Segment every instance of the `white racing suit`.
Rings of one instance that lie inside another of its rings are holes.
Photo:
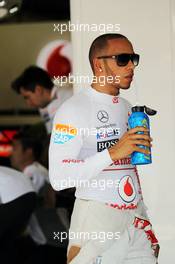
[[[46,129],[48,134],[50,134],[52,130],[53,120],[54,117],[57,110],[63,102],[67,99],[72,96],[73,93],[71,88],[69,87],[64,87],[64,89],[61,87],[57,88],[59,87],[54,86],[52,89],[51,94],[51,98],[50,102],[46,107],[42,108],[39,109],[40,115],[43,120],[45,124]]]
[[[80,253],[69,263],[74,264],[81,264],[79,263],[88,264],[111,264],[130,263],[135,264],[140,263],[145,264],[149,263],[150,264],[156,263],[156,259],[153,255],[154,251],[151,247],[153,244],[157,246],[157,241],[152,230],[151,226],[148,226],[148,222],[145,207],[142,201],[138,204],[138,209],[128,210],[124,210],[124,211],[105,206],[106,205],[99,202],[77,199],[75,203],[74,209],[71,221],[71,225],[69,235],[70,240],[69,244],[69,248],[74,245],[81,247]],[[146,231],[141,229],[145,227],[147,226]],[[146,232],[149,232],[149,237],[147,237]],[[139,218],[141,214],[142,219]],[[98,258],[94,257],[98,255]]]
[[[79,233],[83,230],[86,232],[99,231],[109,232],[120,232],[121,236],[116,242],[112,239],[106,239],[104,243],[100,243],[99,239],[74,239],[70,238],[69,249],[71,245],[76,245],[81,247],[80,253],[71,262],[71,264],[88,264],[94,261],[105,263],[105,254],[113,248],[113,252],[118,261],[113,257],[110,263],[123,263],[130,254],[131,249],[135,242],[130,241],[139,234],[143,234],[146,239],[146,233],[142,230],[134,226],[141,226],[136,222],[135,215],[139,213],[139,218],[147,218],[142,211],[142,195],[139,178],[136,167],[131,164],[129,157],[121,160],[112,161],[108,152],[108,148],[116,143],[128,129],[128,115],[131,109],[130,104],[123,98],[98,92],[91,88],[89,88],[84,91],[75,95],[64,103],[60,108],[55,115],[49,150],[49,175],[52,186],[55,190],[59,190],[72,187],[76,187],[76,197],[77,199],[72,217],[70,231]],[[155,263],[155,258],[153,257],[150,240],[145,239],[143,243],[147,243],[145,250],[143,249],[140,258],[147,256],[152,258],[151,262],[146,263]],[[77,206],[78,201],[84,201],[90,201],[88,206]],[[88,212],[90,206],[95,207],[83,219],[84,211]],[[101,260],[95,258],[103,253],[104,257]],[[122,247],[123,253],[119,262],[119,253]],[[92,217],[97,208],[96,217]],[[116,245],[116,249],[112,247]],[[113,255],[112,253],[107,255]]]

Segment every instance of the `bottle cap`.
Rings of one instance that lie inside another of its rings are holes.
[[[145,110],[146,113],[151,116],[156,114],[157,112],[157,111],[146,106],[144,106]]]
[[[135,106],[133,107],[132,108],[132,112],[144,112],[144,106]]]
[[[157,111],[150,108],[146,106],[135,106],[133,107],[132,108],[132,113],[135,112],[145,112],[149,115],[154,115],[158,112]]]

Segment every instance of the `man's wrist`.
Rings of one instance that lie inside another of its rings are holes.
[[[116,152],[114,148],[112,147],[111,146],[108,150],[110,156],[112,161],[115,161],[117,159],[116,156]]]

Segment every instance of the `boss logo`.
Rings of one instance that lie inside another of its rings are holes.
[[[115,139],[106,141],[97,142],[97,151],[99,152],[103,151],[103,150],[108,148],[116,144],[119,140],[120,139]]]

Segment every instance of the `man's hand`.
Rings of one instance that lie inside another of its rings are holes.
[[[136,145],[143,145],[149,147],[153,146],[151,144],[151,142],[152,140],[148,134],[149,130],[147,128],[143,127],[138,127],[131,129],[123,135],[119,141],[113,146],[108,149],[110,155],[112,160],[114,161],[120,159],[128,157],[128,155],[132,154],[135,150],[136,151],[149,155],[150,153],[151,152],[147,149],[140,148],[140,147]],[[144,132],[144,134],[137,134],[137,132]]]

